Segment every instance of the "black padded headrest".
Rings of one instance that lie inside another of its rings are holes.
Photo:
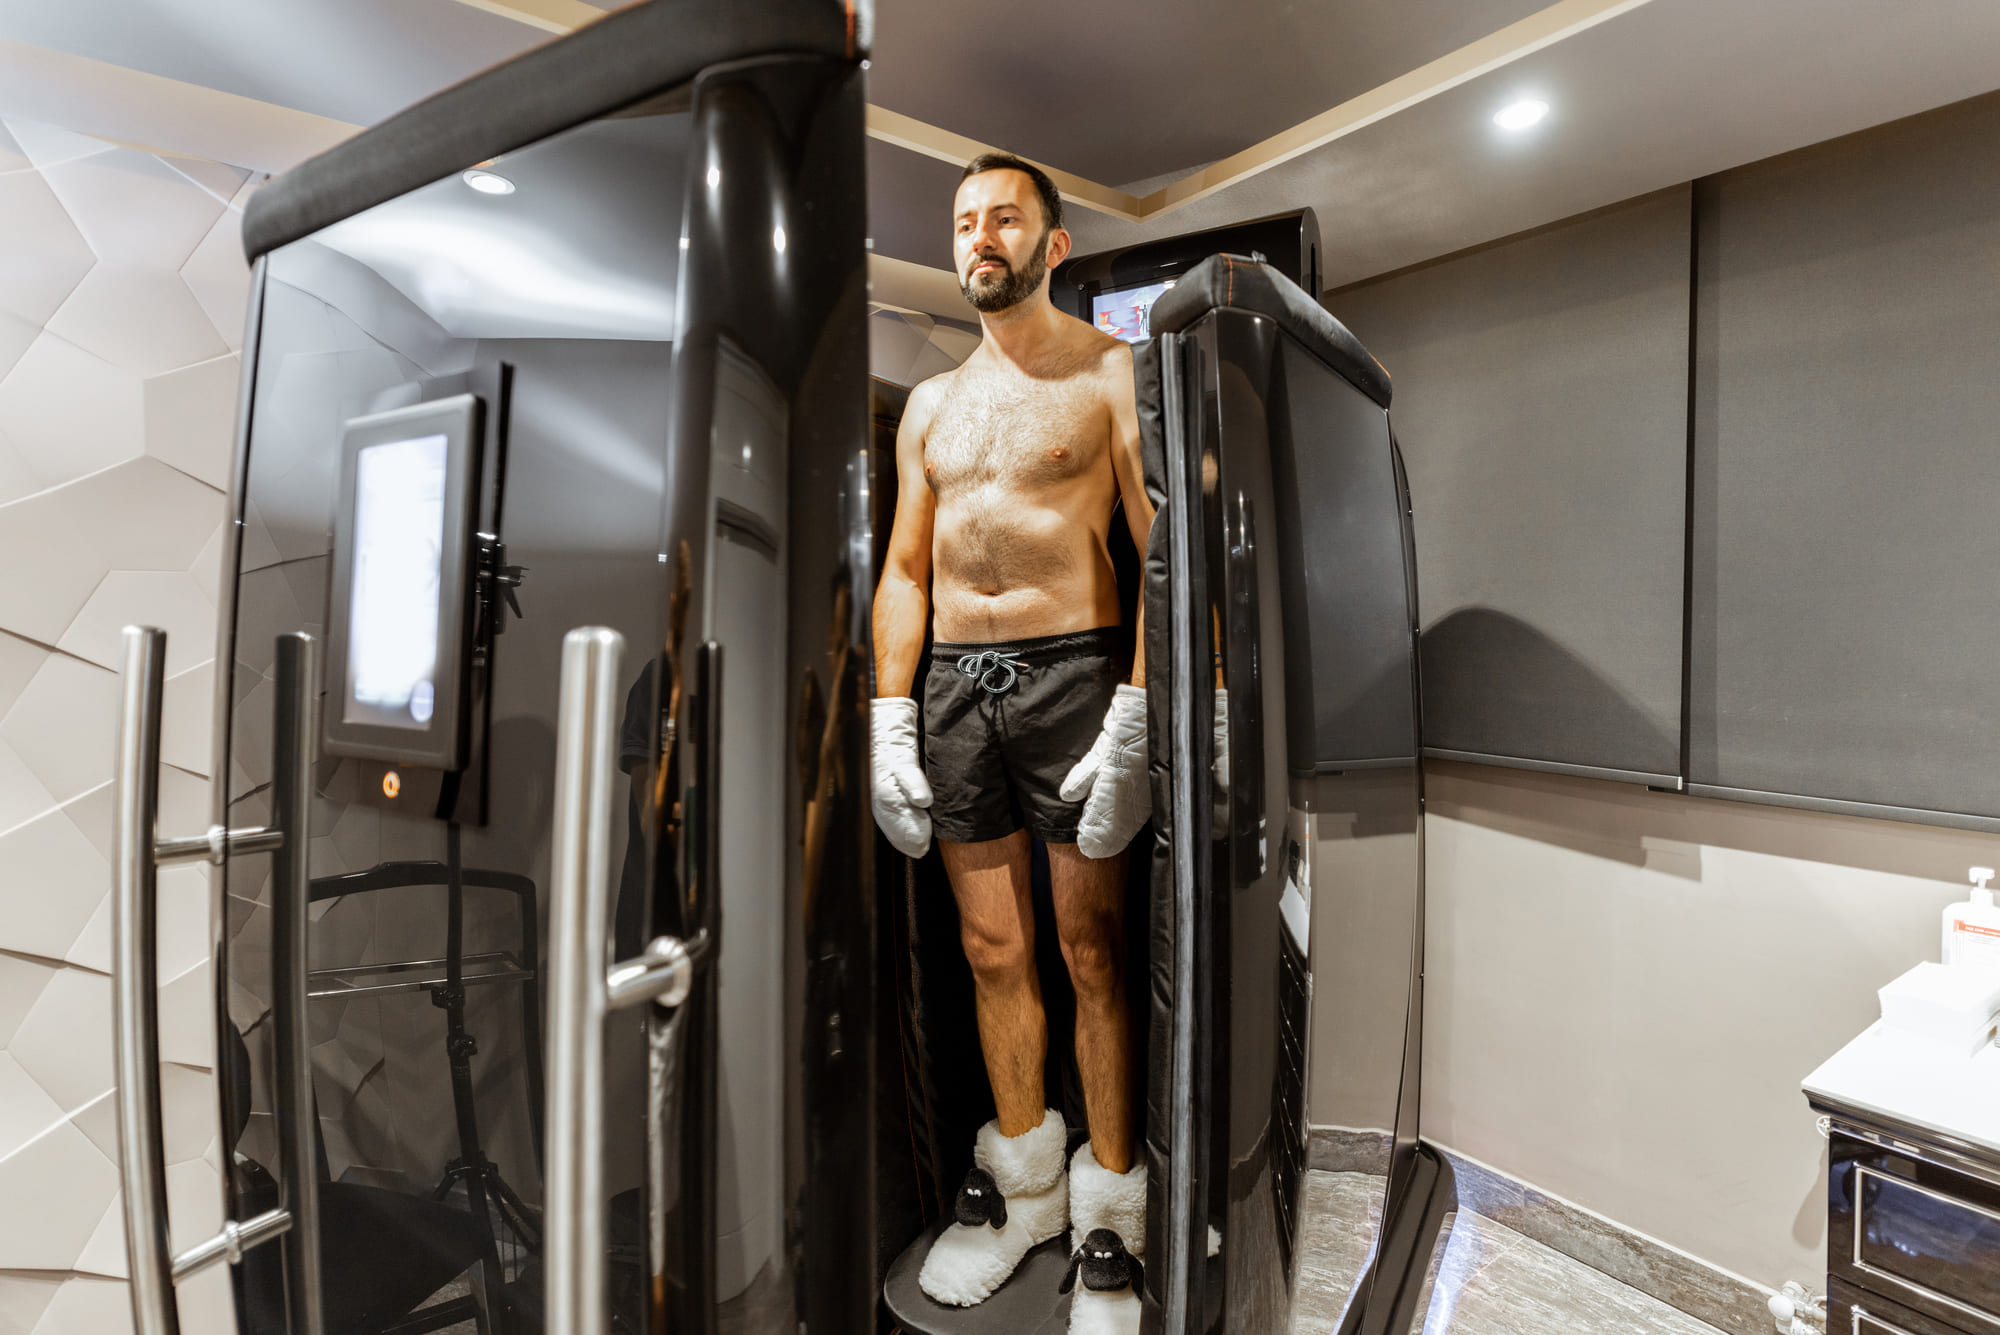
[[[608,13],[605,18],[454,85],[294,168],[254,193],[245,209],[244,250],[250,260],[341,220],[459,171],[688,82],[713,64],[774,55],[802,55],[859,60],[867,54],[871,0],[649,0]]]
[[[1184,329],[1213,309],[1237,309],[1270,318],[1384,409],[1390,407],[1392,385],[1388,372],[1370,355],[1355,336],[1312,297],[1266,263],[1240,256],[1219,253],[1204,260],[1178,279],[1150,308],[1150,332],[1155,336]]]

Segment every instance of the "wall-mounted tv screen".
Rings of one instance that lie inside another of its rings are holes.
[[[336,514],[326,742],[330,753],[456,769],[462,762],[460,723],[468,577],[472,570],[468,549],[480,404],[471,394],[351,420],[344,429],[341,500]]]
[[[1128,342],[1139,342],[1149,337],[1148,317],[1151,307],[1158,298],[1174,285],[1175,280],[1170,279],[1163,282],[1099,293],[1092,297],[1092,322],[1101,331]]]

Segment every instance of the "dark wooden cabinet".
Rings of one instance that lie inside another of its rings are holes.
[[[2000,1335],[2000,1156],[1983,1146],[1814,1100],[1830,1121],[1828,1208],[1828,1335]]]

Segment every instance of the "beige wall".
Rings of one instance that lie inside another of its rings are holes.
[[[169,629],[162,781],[163,823],[176,833],[206,828],[216,592],[247,276],[238,237],[249,172],[211,162],[150,154],[12,117],[0,123],[0,675],[0,1335],[114,1335],[129,1329],[111,1091],[107,854],[119,628],[137,620]],[[175,1242],[183,1247],[218,1227],[221,1210],[210,1004],[208,886],[201,869],[181,868],[160,877],[165,1134]],[[216,1270],[180,1290],[189,1335],[230,1331],[227,1274]]]
[[[2000,837],[1701,799],[1623,785],[1442,762],[1428,767],[1428,898],[1423,1135],[1749,1279],[1774,1287],[1789,1278],[1823,1284],[1825,1153],[1798,1081],[1878,1016],[1875,989],[1938,950],[1939,908],[1962,895],[1967,865],[1995,863]]]

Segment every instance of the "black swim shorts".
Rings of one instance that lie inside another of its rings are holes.
[[[934,644],[924,695],[925,772],[934,794],[930,811],[935,837],[959,843],[999,839],[1025,826],[1033,837],[1049,843],[1075,843],[1083,801],[1064,802],[1058,793],[1065,778],[1098,737],[1117,685],[1129,677],[1128,636],[1118,626],[994,644]]]

